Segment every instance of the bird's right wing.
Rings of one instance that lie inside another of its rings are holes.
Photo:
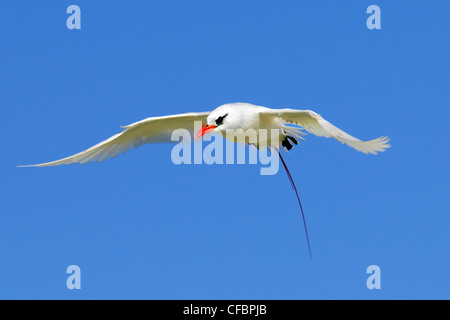
[[[357,150],[367,154],[367,153],[376,154],[390,147],[388,137],[382,137],[368,141],[362,141],[350,135],[332,124],[326,120],[320,115],[312,111],[308,110],[282,109],[269,109],[260,115],[262,116],[278,116],[288,123],[290,123],[301,126],[307,131],[318,136],[330,138],[331,137]]]
[[[172,142],[171,137],[173,131],[177,129],[187,129],[192,135],[194,130],[194,121],[206,122],[205,121],[210,112],[201,112],[199,113],[189,113],[158,117],[151,117],[124,127],[123,131],[86,150],[74,155],[56,161],[33,165],[21,166],[22,167],[41,167],[54,166],[66,164],[85,163],[96,161],[100,162],[107,159],[112,158],[127,151],[132,147],[137,148],[142,145],[148,143],[161,143]]]

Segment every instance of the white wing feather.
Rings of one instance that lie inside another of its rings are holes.
[[[132,147],[137,148],[142,145],[148,143],[164,143],[171,142],[171,135],[174,130],[179,129],[186,129],[193,133],[194,129],[194,121],[200,121],[205,122],[210,112],[202,112],[200,113],[190,113],[158,117],[151,117],[124,127],[125,130],[113,136],[86,150],[66,158],[51,162],[33,165],[21,166],[22,167],[41,167],[54,166],[66,164],[85,163],[96,161],[100,162],[114,157],[127,151]]]
[[[312,111],[308,110],[280,109],[273,109],[270,111],[266,111],[261,115],[278,116],[285,120],[286,122],[301,126],[307,131],[318,136],[330,138],[331,137],[353,148],[366,154],[370,153],[375,154],[381,152],[390,147],[388,137],[382,137],[368,141],[362,141],[350,135],[333,125],[329,122],[322,118],[322,116]]]

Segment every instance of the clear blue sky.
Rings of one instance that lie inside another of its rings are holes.
[[[449,1],[144,1],[20,1],[3,1],[0,12],[0,105],[2,146],[0,220],[0,298],[112,299],[127,298],[150,299],[341,299],[450,298],[449,183],[449,149],[448,140],[450,51]],[[309,135],[305,142],[284,157],[299,188],[308,222],[314,261],[309,262],[303,228],[296,199],[284,172],[271,176],[260,176],[258,165],[174,165],[170,160],[171,145],[148,145],[101,164],[79,165],[50,168],[19,168],[15,165],[50,161],[76,153],[120,131],[119,127],[150,116],[210,110],[226,102],[248,102],[274,108],[312,109],[355,136],[365,140],[388,134],[392,139],[392,148],[378,156],[367,156],[331,140]],[[82,290],[73,292],[66,288],[66,268],[73,264],[81,266]],[[66,29],[66,8],[73,3],[81,7],[81,30]],[[373,3],[381,7],[382,30],[368,30],[366,8]],[[382,290],[371,291],[366,288],[367,266],[380,265]]]

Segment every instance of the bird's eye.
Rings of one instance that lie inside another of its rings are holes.
[[[218,117],[215,121],[216,125],[219,126],[223,124],[223,122],[224,118],[229,114],[226,114],[223,116]]]

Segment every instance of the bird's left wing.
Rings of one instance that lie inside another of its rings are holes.
[[[331,137],[343,143],[344,143],[357,150],[367,154],[369,153],[374,154],[381,152],[390,147],[388,137],[382,137],[368,141],[362,141],[350,135],[332,124],[326,120],[320,115],[312,111],[308,110],[282,109],[268,109],[261,113],[261,117],[270,116],[276,116],[280,117],[286,122],[301,126],[307,131],[318,136],[330,138]]]
[[[41,167],[54,166],[66,164],[85,163],[96,161],[100,162],[114,157],[129,150],[131,147],[136,148],[147,143],[163,143],[172,142],[171,139],[172,132],[177,129],[186,129],[193,134],[195,121],[205,121],[210,112],[202,112],[198,113],[189,113],[158,117],[151,117],[124,127],[123,131],[109,138],[86,150],[66,158],[51,162],[34,165],[22,166],[23,167]]]

